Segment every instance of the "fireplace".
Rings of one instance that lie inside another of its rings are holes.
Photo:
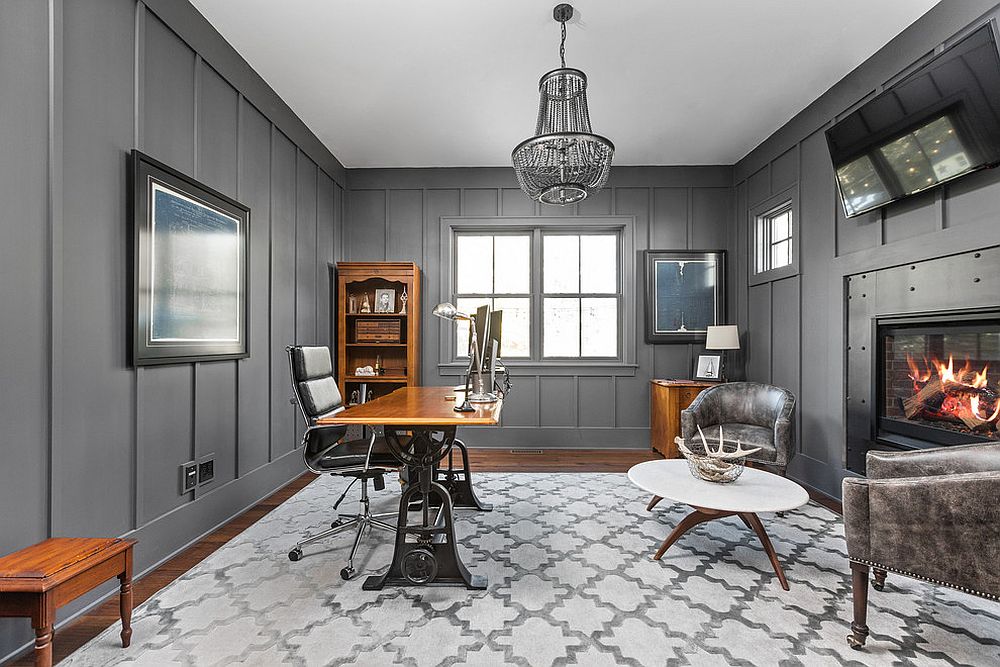
[[[909,448],[948,445],[1000,439],[1000,313],[986,314],[958,314],[876,320],[876,393],[875,436],[882,443]]]

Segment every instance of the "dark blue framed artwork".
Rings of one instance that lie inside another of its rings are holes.
[[[138,151],[132,151],[131,218],[133,237],[132,270],[133,276],[132,361],[134,365],[146,365],[243,358],[249,356],[247,333],[249,208]]]
[[[644,252],[646,277],[645,307],[646,317],[646,343],[690,342],[704,340],[709,325],[723,324],[725,315],[725,250],[649,250]]]

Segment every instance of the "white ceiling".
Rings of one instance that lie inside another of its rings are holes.
[[[554,0],[191,0],[204,15],[347,167],[432,167],[508,165],[513,146],[533,133],[537,108],[537,80],[545,72],[558,66],[558,25],[551,17]],[[616,165],[733,164],[935,4],[935,0],[575,0],[576,15],[567,28],[566,64],[587,72],[592,129],[616,143]]]

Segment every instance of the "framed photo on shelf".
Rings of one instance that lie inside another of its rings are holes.
[[[132,276],[131,361],[135,366],[244,358],[249,356],[247,319],[248,307],[248,256],[250,209],[233,199],[134,149],[131,153],[130,218],[133,245],[130,260]]]
[[[721,381],[722,355],[718,354],[703,354],[698,356],[695,372],[695,380]]]
[[[708,326],[720,324],[725,318],[725,250],[648,250],[644,252],[645,276],[645,341],[650,344],[701,341],[705,339]]]
[[[375,289],[375,313],[395,313],[395,289]]]

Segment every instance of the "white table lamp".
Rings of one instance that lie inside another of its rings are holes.
[[[725,374],[725,350],[740,350],[739,334],[737,325],[718,325],[716,326],[708,326],[705,346],[706,350],[718,350],[722,351],[721,355],[722,361],[722,367],[720,370],[720,378],[723,382],[726,381]]]

